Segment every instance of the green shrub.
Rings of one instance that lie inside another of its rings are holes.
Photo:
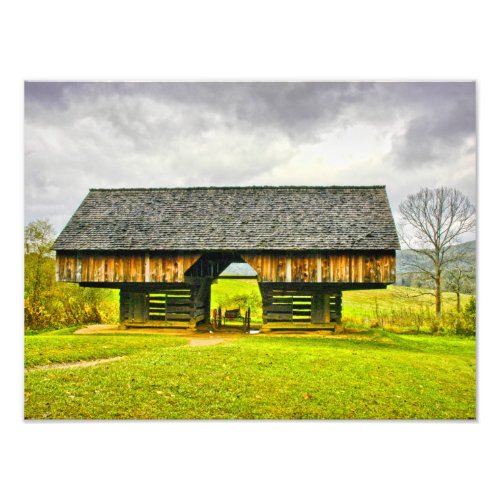
[[[473,295],[466,304],[460,316],[461,330],[460,334],[467,336],[476,336],[476,299]]]
[[[92,289],[82,288],[75,284],[65,283],[56,283],[41,294],[37,300],[30,296],[25,296],[24,307],[24,313],[25,330],[38,330],[54,328],[61,328],[69,326],[93,323],[118,323],[119,305],[116,291],[104,289]]]
[[[441,335],[445,332],[444,327],[441,320],[437,318],[433,318],[430,323],[430,333],[434,335]]]

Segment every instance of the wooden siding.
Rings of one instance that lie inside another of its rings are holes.
[[[184,283],[186,271],[190,270],[189,275],[203,277],[214,272],[214,265],[219,262],[221,270],[228,265],[231,259],[226,262],[222,257],[213,262],[204,262],[200,254],[188,253],[171,254],[155,252],[147,253],[97,253],[57,252],[56,263],[56,277],[58,281],[85,283]],[[298,282],[321,283],[387,284],[395,282],[396,268],[395,251],[357,253],[321,253],[299,254],[255,253],[240,256],[255,269],[261,282],[290,283]]]
[[[151,254],[149,257],[149,277],[148,281],[153,282],[180,282],[184,281],[184,274],[201,256],[201,254],[181,254],[177,255]]]
[[[251,254],[242,254],[242,258],[257,272],[259,281],[266,282],[306,282],[317,283],[322,282],[345,283],[394,283],[396,275],[396,264],[395,251],[390,252],[313,254],[303,255]]]
[[[57,252],[56,261],[56,281],[87,283],[140,282],[183,282],[185,272],[200,258],[201,254],[170,254],[146,253],[128,254]]]
[[[66,281],[71,282],[76,281],[77,273],[77,258],[76,254],[58,253],[56,260],[56,281]]]

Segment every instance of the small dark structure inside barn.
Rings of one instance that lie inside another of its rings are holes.
[[[83,286],[120,288],[120,321],[125,326],[195,327],[201,323],[210,322],[210,285],[231,262],[246,262],[256,271],[263,302],[263,329],[332,329],[341,319],[343,290],[383,288],[395,281],[395,252],[400,246],[384,186],[330,186],[326,187],[231,187],[144,189],[91,189],[55,243],[57,280],[78,283]]]

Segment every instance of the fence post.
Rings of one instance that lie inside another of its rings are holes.
[[[214,330],[217,328],[217,322],[218,324],[217,315],[217,310],[215,307],[212,312],[212,322]]]

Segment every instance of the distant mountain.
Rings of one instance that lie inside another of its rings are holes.
[[[424,257],[416,254],[410,250],[401,250],[396,252],[396,284],[403,284],[408,285],[409,283],[404,280],[405,275],[407,276],[417,272],[417,271],[413,264],[419,264],[419,261],[424,264],[428,262]],[[476,240],[472,241],[466,242],[455,246],[450,250],[452,253],[465,252],[471,256],[471,260],[476,261]]]
[[[244,263],[232,263],[219,275],[226,277],[230,276],[251,277],[256,277],[257,275],[256,271],[248,264]]]

